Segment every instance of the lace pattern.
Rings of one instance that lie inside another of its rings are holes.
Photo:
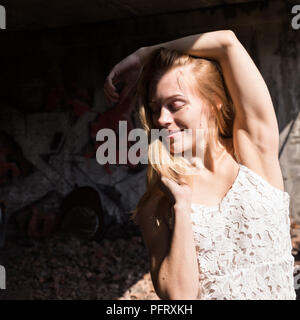
[[[293,276],[294,262],[290,233],[289,204],[290,198],[288,194],[274,187],[257,174],[245,166],[240,164],[240,170],[232,186],[219,205],[213,206],[208,206],[192,203],[191,208],[191,218],[198,261],[199,271],[199,290],[197,299],[257,299],[296,299]]]

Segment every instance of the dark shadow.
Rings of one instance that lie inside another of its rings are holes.
[[[233,29],[246,47],[250,37],[249,53],[260,68],[262,62],[257,38],[265,20],[278,21],[279,42],[273,53],[280,57],[280,74],[265,74],[277,115],[280,132],[297,117],[299,96],[294,97],[289,90],[293,80],[299,81],[296,73],[292,78],[291,65],[300,61],[297,47],[299,32],[291,29],[288,13],[284,19],[282,12],[290,12],[290,8],[276,10],[272,8],[280,1],[253,1],[253,3],[238,4],[234,6],[215,7],[201,10],[203,21],[191,10],[185,13],[177,12],[166,19],[166,14],[143,16],[108,22],[101,24],[16,32],[8,30],[1,34],[0,45],[0,120],[1,130],[19,132],[18,119],[23,126],[24,135],[29,133],[28,120],[32,114],[61,113],[62,117],[66,115],[71,119],[73,124],[94,106],[102,108],[103,100],[99,99],[104,78],[114,64],[139,47],[170,40],[180,36],[220,29]],[[127,221],[122,224],[115,223],[104,225],[104,229],[92,239],[78,239],[73,232],[63,236],[56,233],[45,238],[35,239],[15,232],[14,220],[9,220],[11,232],[8,232],[4,247],[0,250],[0,264],[6,267],[6,290],[0,290],[0,299],[119,299],[125,296],[134,299],[150,299],[155,297],[149,275],[149,265],[147,252],[138,227]],[[0,194],[9,195],[10,199],[0,200],[14,202],[22,208],[32,204],[25,201],[37,189],[33,187],[50,178],[47,174],[38,176],[40,180],[33,180],[30,187],[23,191],[25,173],[20,169],[18,175],[11,168],[4,174],[0,171],[9,184],[0,184]],[[60,127],[49,141],[48,150],[38,144],[39,140],[33,142],[31,152],[40,147],[44,154],[40,155],[42,164],[47,164],[51,155],[58,154],[65,142],[63,133]],[[7,155],[1,166],[1,170],[9,165],[16,168],[24,166],[26,159],[18,160],[18,150]],[[79,213],[67,202],[64,207],[68,214],[65,226],[73,225],[76,230],[82,226],[71,218]],[[12,194],[8,186],[11,181],[19,186],[18,191],[22,189],[25,196],[20,199],[20,194]],[[282,145],[281,155],[293,126],[292,125]],[[70,85],[74,81],[79,85],[75,89]],[[62,187],[51,183],[51,189]],[[284,105],[278,105],[281,101],[289,107],[288,111]],[[39,173],[41,168],[29,168]],[[253,24],[249,22],[253,15],[255,19]],[[240,20],[239,15],[245,17],[245,21]],[[187,20],[190,26],[184,29]],[[211,20],[214,16],[219,17],[215,21]],[[273,37],[266,34],[266,40]],[[127,292],[134,285],[133,292]],[[282,89],[283,93],[279,93],[278,86]],[[76,142],[82,137],[78,134]],[[86,211],[88,217],[91,211]]]
[[[94,299],[101,300],[136,299],[140,300],[157,299],[152,286],[151,280],[148,274],[149,270],[147,253],[138,230],[132,224],[111,226],[107,231],[108,238],[103,238],[100,242],[93,240],[80,240],[74,237],[67,238],[58,236],[54,236],[41,241],[17,238],[7,239],[6,243],[0,254],[0,263],[6,267],[6,290],[0,290],[0,297],[3,301],[7,299],[18,300],[33,300],[42,299],[53,300],[60,299],[67,300],[72,299],[89,300]]]

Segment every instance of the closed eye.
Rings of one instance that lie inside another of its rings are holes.
[[[175,112],[181,109],[187,103],[184,101],[180,100],[176,100],[166,105],[168,109],[172,112]],[[154,106],[154,103],[152,107],[150,107],[151,114],[156,115],[160,113],[161,109],[159,106]]]
[[[169,109],[172,111],[176,111],[181,109],[185,104],[185,102],[181,101],[178,101],[174,102],[168,105]]]

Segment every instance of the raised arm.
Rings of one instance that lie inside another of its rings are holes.
[[[222,69],[225,82],[234,103],[236,114],[234,125],[233,140],[235,152],[241,163],[255,171],[276,187],[283,189],[283,183],[278,158],[279,138],[279,134],[276,116],[270,94],[266,84],[255,64],[245,49],[231,30],[221,30],[186,37],[163,43],[148,47],[141,48],[139,52],[142,60],[147,57],[147,53],[159,47],[163,47],[180,51],[195,56],[212,59],[218,61]]]
[[[160,47],[174,49],[195,56],[212,59],[218,61],[221,67],[226,85],[234,103],[236,114],[234,122],[233,137],[234,150],[240,162],[260,175],[275,187],[283,190],[283,181],[278,158],[279,140],[279,134],[276,116],[270,94],[263,78],[250,56],[232,31],[228,30],[216,31],[193,35],[147,47],[143,47],[127,57],[114,67],[107,78],[104,87],[106,97],[111,101],[115,102],[122,99],[134,86],[131,78],[137,78],[142,65],[146,63],[149,53]],[[122,77],[125,81],[127,90],[123,90],[120,98],[116,90],[115,85]],[[130,79],[129,74],[133,75]]]

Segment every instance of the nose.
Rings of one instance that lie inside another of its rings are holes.
[[[157,120],[157,123],[162,127],[166,127],[173,122],[173,118],[171,113],[167,108],[163,106],[161,109],[159,117]]]

